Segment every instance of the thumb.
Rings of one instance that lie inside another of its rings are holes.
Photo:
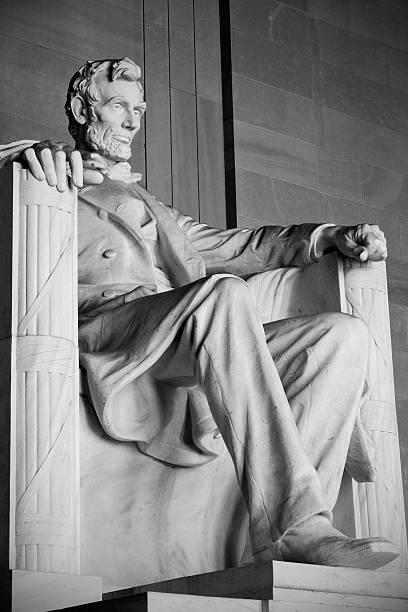
[[[104,178],[103,174],[100,172],[96,170],[90,169],[84,169],[84,173],[83,175],[84,181],[84,185],[91,185],[100,184],[103,182]]]
[[[353,256],[358,260],[362,261],[366,261],[368,258],[368,250],[363,246],[359,246],[353,250]]]

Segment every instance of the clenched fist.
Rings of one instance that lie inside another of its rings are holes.
[[[383,232],[377,225],[365,223],[354,226],[335,226],[325,228],[321,233],[318,239],[318,249],[325,253],[336,250],[346,256],[362,262],[367,261],[382,261],[386,259],[387,253],[386,239]]]

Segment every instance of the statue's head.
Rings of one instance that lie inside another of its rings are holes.
[[[140,81],[141,75],[141,70],[133,61],[128,58],[110,60],[90,61],[79,69],[73,76],[69,85],[65,109],[69,119],[69,130],[75,141],[78,148],[97,152],[109,160],[114,161],[126,161],[131,155],[130,145],[135,134],[139,131],[141,118],[145,109],[142,86]]]

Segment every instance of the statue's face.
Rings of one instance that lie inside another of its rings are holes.
[[[131,154],[130,146],[135,134],[139,131],[141,119],[145,109],[142,92],[139,83],[122,80],[118,80],[111,82],[104,78],[97,85],[100,92],[100,99],[93,108],[95,118],[88,123],[85,138],[85,143],[88,148],[99,153],[104,157],[114,162],[125,161],[130,158]]]

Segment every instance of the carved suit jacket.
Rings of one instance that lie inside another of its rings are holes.
[[[78,216],[79,234],[78,260],[79,270],[79,313],[82,318],[99,306],[106,305],[110,307],[129,299],[134,299],[143,288],[155,293],[157,289],[153,266],[144,242],[135,207],[135,199],[143,200],[149,212],[156,220],[160,256],[173,287],[179,287],[205,276],[217,273],[226,273],[242,276],[289,266],[301,266],[315,261],[310,246],[310,236],[320,224],[304,224],[285,227],[277,226],[267,226],[256,229],[242,229],[220,230],[195,221],[174,208],[163,204],[139,185],[106,179],[102,185],[86,187],[80,191]],[[131,296],[124,297],[127,292],[132,292]],[[111,301],[115,296],[121,299]]]
[[[152,318],[150,299],[142,296],[154,295],[157,290],[152,263],[142,239],[140,226],[132,204],[135,198],[141,198],[156,221],[161,257],[167,264],[167,274],[174,287],[180,287],[204,276],[222,272],[242,276],[284,267],[305,265],[315,260],[311,248],[311,235],[319,226],[315,224],[292,225],[288,227],[268,226],[253,230],[219,230],[197,222],[173,208],[160,203],[140,186],[106,180],[101,186],[84,188],[79,195],[79,306],[81,362],[86,369],[94,407],[105,430],[110,436],[119,440],[134,440],[142,452],[173,465],[192,466],[207,462],[217,456],[223,441],[213,435],[216,428],[205,397],[198,387],[191,389],[168,389],[165,398],[149,375],[149,368],[163,353],[174,337],[189,305],[183,301],[170,312],[170,325],[164,327],[158,316],[153,343],[151,330],[139,334],[140,344],[129,336],[129,351],[119,354],[109,347],[97,352],[90,350],[92,335],[100,335],[104,311],[113,311],[120,317],[121,309],[132,305],[134,317],[143,329],[143,319],[146,312]],[[375,480],[374,445],[358,414],[349,449],[348,462],[355,466],[350,471],[357,480],[366,481]],[[26,140],[0,146],[0,169],[16,154],[36,141]],[[114,401],[128,388],[127,401],[119,404]]]
[[[154,269],[143,239],[135,208],[135,199],[142,199],[156,223],[161,262],[165,262],[166,272],[173,287],[181,287],[207,275],[226,273],[243,276],[285,267],[305,265],[313,261],[310,245],[312,232],[320,226],[316,224],[293,225],[288,227],[268,226],[250,230],[243,229],[219,230],[197,222],[175,209],[159,202],[139,185],[105,179],[102,185],[86,187],[79,192],[78,222],[79,323],[80,357],[82,366],[86,369],[91,398],[100,421],[108,435],[119,440],[134,440],[142,452],[171,464],[188,466],[207,462],[217,455],[223,441],[213,435],[216,430],[205,396],[199,388],[158,390],[157,385],[149,375],[149,369],[160,357],[174,338],[190,306],[185,299],[167,309],[167,316],[155,311],[158,302],[150,299],[157,291]],[[124,308],[131,307],[138,334],[127,337],[126,351],[118,351],[108,344],[101,350],[94,350],[93,339],[100,339],[103,331],[104,314],[113,310],[119,321]],[[17,153],[36,141],[21,141],[0,146],[0,168]],[[161,304],[171,301],[170,292],[157,296]],[[145,329],[143,323],[148,313],[151,329]]]
[[[199,388],[168,388],[160,393],[148,370],[166,350],[185,319],[190,304],[182,300],[166,308],[166,317],[157,305],[170,303],[172,291],[158,294],[153,301],[148,298],[157,292],[153,265],[143,241],[135,205],[135,199],[143,200],[151,216],[156,220],[157,238],[161,261],[174,288],[181,287],[207,275],[225,273],[242,276],[289,266],[301,266],[313,261],[310,246],[312,232],[319,226],[315,224],[292,225],[288,227],[270,226],[252,230],[243,229],[219,230],[197,222],[175,209],[159,202],[139,185],[105,179],[103,184],[82,189],[79,194],[78,221],[79,230],[78,243],[80,344],[81,363],[86,370],[92,401],[105,431],[113,438],[136,441],[141,451],[169,464],[189,466],[206,462],[215,457],[223,441],[213,435],[216,430],[205,396]],[[119,319],[130,306],[136,329],[126,339],[126,351],[107,346],[95,350],[93,339],[101,337],[104,314],[114,309]],[[148,315],[149,329],[142,325]]]

